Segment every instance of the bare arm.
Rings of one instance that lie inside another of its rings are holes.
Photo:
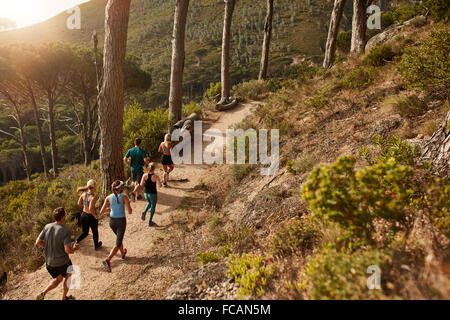
[[[162,189],[162,184],[159,177],[160,176],[154,175],[153,176],[152,178],[153,182],[157,182],[157,183],[160,189],[161,187]],[[153,180],[153,178],[154,176],[155,180]]]
[[[161,143],[158,150],[159,153],[163,153],[162,146],[164,144]]]
[[[148,174],[144,174],[142,177],[140,185],[142,187],[146,186],[145,185],[145,183],[148,177]]]
[[[100,212],[100,214],[104,214],[105,213],[107,208],[109,205],[109,198],[108,196],[105,200]]]
[[[127,197],[129,196],[124,195],[122,198],[122,199],[129,214],[132,214],[132,209],[129,198]]]
[[[36,240],[35,245],[40,248],[44,248],[44,240],[43,240],[38,237]]]
[[[79,244],[75,244],[77,245],[74,247],[70,244],[64,246],[65,250],[66,253],[68,254],[72,254],[79,249]]]
[[[78,202],[78,206],[84,207],[83,206],[83,196],[82,194],[79,198]]]

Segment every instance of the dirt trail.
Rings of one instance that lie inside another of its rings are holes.
[[[169,188],[159,189],[157,209],[153,220],[158,226],[149,228],[141,219],[141,214],[146,204],[143,200],[132,203],[133,215],[127,215],[127,228],[124,240],[124,244],[128,251],[127,259],[122,261],[119,255],[112,260],[112,273],[105,272],[101,262],[108,254],[115,241],[115,236],[109,227],[109,219],[101,219],[99,226],[100,240],[104,242],[102,249],[94,252],[91,233],[82,243],[80,250],[70,257],[74,265],[79,266],[81,273],[81,289],[69,291],[78,299],[138,299],[144,297],[148,299],[158,299],[163,297],[167,286],[167,279],[177,277],[177,272],[167,265],[152,252],[154,242],[171,223],[171,216],[176,210],[187,193],[200,183],[209,166],[203,165],[181,165],[176,167],[170,177]],[[50,283],[51,279],[44,266],[34,272],[16,276],[12,276],[8,284],[8,290],[3,299],[17,299],[24,300],[33,299]],[[251,102],[237,106],[232,110],[221,112],[209,112],[204,122],[204,131],[209,127],[218,129],[225,133],[226,129],[240,122],[251,113],[251,109],[259,103]],[[62,288],[61,284],[58,288],[48,293],[45,299],[60,299]],[[159,174],[162,177],[162,169],[158,168]],[[127,290],[132,286],[134,290]]]

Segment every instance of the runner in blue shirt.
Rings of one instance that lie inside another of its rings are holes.
[[[140,147],[142,140],[141,138],[135,138],[135,147],[128,150],[124,158],[125,162],[130,164],[131,168],[131,174],[135,187],[140,184],[144,172],[143,168],[145,164],[149,164],[146,151]]]

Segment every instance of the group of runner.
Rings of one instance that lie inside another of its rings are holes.
[[[36,246],[44,249],[47,270],[53,279],[46,289],[37,296],[37,300],[43,300],[46,294],[64,281],[62,300],[70,300],[75,298],[67,295],[69,290],[68,282],[72,271],[72,264],[69,255],[80,249],[80,242],[87,237],[91,228],[94,244],[94,250],[101,248],[103,243],[99,241],[98,226],[98,217],[95,210],[97,201],[96,192],[96,184],[95,180],[89,180],[85,186],[77,188],[77,192],[81,194],[78,201],[78,205],[83,208],[80,220],[82,232],[72,245],[70,230],[65,226],[66,213],[64,208],[60,207],[54,210],[53,215],[55,222],[46,225],[36,240]],[[164,170],[163,183],[155,172],[156,164],[150,162],[146,152],[141,146],[142,141],[139,137],[135,139],[135,147],[129,149],[123,160],[131,165],[131,177],[134,183],[134,189],[131,193],[132,196],[140,195],[142,188],[147,205],[141,215],[141,219],[145,222],[147,213],[150,209],[148,227],[156,226],[153,220],[157,202],[157,187],[168,187],[169,174],[175,169],[171,154],[173,147],[171,136],[167,134],[157,150],[162,154],[161,161]],[[111,193],[105,200],[100,211],[100,215],[110,210],[109,226],[116,236],[116,241],[107,258],[101,262],[106,270],[111,273],[111,260],[120,251],[122,261],[126,259],[127,251],[123,243],[126,227],[126,218],[125,211],[132,215],[132,209],[129,197],[123,193],[124,187],[124,181],[116,180],[111,185]]]

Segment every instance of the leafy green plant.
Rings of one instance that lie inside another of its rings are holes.
[[[422,4],[422,6],[429,10],[432,17],[435,21],[442,21],[446,22],[449,21],[450,15],[450,5],[449,1],[445,0],[424,0]]]
[[[383,101],[383,105],[388,107],[392,107],[396,111],[403,117],[412,117],[419,116],[425,113],[427,109],[427,104],[416,95],[414,94],[409,96],[389,96]]]
[[[248,99],[257,100],[260,96],[260,95],[269,91],[267,84],[264,80],[251,80],[247,82],[243,82],[237,85],[233,86],[232,91],[233,95],[241,97]]]
[[[186,117],[187,117],[193,113],[196,113],[200,118],[200,120],[203,116],[203,110],[202,106],[198,104],[193,101],[192,101],[188,104],[183,106],[183,116]]]
[[[240,286],[238,293],[242,296],[246,296],[254,294],[261,297],[264,293],[264,289],[268,280],[275,276],[276,270],[276,264],[272,263],[268,264],[262,256],[244,253],[241,256],[231,255],[228,264],[228,269],[227,274],[231,279],[235,279]]]
[[[294,173],[292,174],[298,175],[302,174],[311,170],[318,161],[317,156],[313,154],[305,152],[300,155],[297,159],[293,160],[288,160],[286,164],[286,170],[290,173]]]
[[[276,233],[269,246],[269,251],[276,255],[288,255],[300,251],[303,255],[307,250],[311,250],[318,240],[320,236],[318,231],[313,224],[303,221],[297,220],[288,224],[281,230]]]
[[[216,253],[212,252],[207,252],[205,253],[199,253],[198,255],[198,259],[199,263],[203,264],[214,263],[212,262],[217,262],[219,261],[219,257]]]
[[[376,69],[373,67],[364,68],[360,67],[357,67],[351,71],[343,80],[342,84],[345,89],[362,89],[366,88],[372,84],[373,84],[376,74]]]
[[[375,231],[374,220],[379,219],[395,222],[390,230],[395,233],[400,230],[406,230],[410,227],[407,221],[407,217],[409,213],[409,202],[414,193],[412,179],[413,172],[411,168],[398,164],[394,158],[389,158],[386,162],[378,163],[372,166],[364,167],[360,171],[355,170],[356,159],[351,156],[345,156],[338,159],[334,164],[317,168],[312,172],[302,190],[303,197],[309,204],[311,211],[319,217],[327,218],[337,223],[348,232],[348,236],[370,243],[374,243],[373,235]]]
[[[436,93],[444,97],[448,96],[450,84],[450,60],[447,58],[450,51],[450,32],[446,27],[436,32],[431,32],[430,36],[418,46],[407,48],[404,52],[398,65],[398,68],[404,79],[408,87],[413,88],[417,88],[426,91]]]
[[[341,51],[345,53],[349,52],[351,47],[351,38],[352,34],[351,30],[347,30],[349,31],[340,32],[338,35],[337,40],[337,48]]]
[[[420,7],[416,5],[408,5],[406,6],[401,6],[395,10],[394,9],[393,15],[395,22],[400,23],[402,23],[414,17],[419,14],[420,14]]]
[[[247,176],[251,173],[253,166],[249,164],[236,164],[232,165],[232,176],[235,183],[239,183],[240,182]]]
[[[213,100],[217,95],[221,93],[221,82],[216,82],[218,83],[210,83],[210,86],[204,94],[204,98],[208,99],[209,100]]]
[[[395,159],[396,163],[413,166],[415,163],[417,158],[420,154],[419,147],[408,144],[407,142],[396,136],[392,136],[390,139],[386,139],[379,135],[374,138],[374,143],[379,149],[378,160],[384,162],[388,161],[391,158]]]
[[[330,106],[330,102],[328,98],[322,93],[324,92],[322,92],[317,93],[317,94],[306,99],[306,104],[308,105],[315,110],[319,110]]]
[[[388,61],[392,61],[392,60],[395,55],[390,45],[381,45],[373,48],[369,53],[363,60],[363,63],[370,66],[381,66],[385,65]]]
[[[382,290],[369,290],[367,287],[367,278],[368,280],[367,268],[372,265],[378,266],[382,272],[390,267],[392,260],[392,255],[389,251],[383,250],[368,250],[352,252],[340,252],[334,249],[324,247],[322,251],[310,259],[306,268],[305,275],[305,280],[303,284],[307,296],[311,299],[355,300],[362,299],[381,299],[386,298]]]

